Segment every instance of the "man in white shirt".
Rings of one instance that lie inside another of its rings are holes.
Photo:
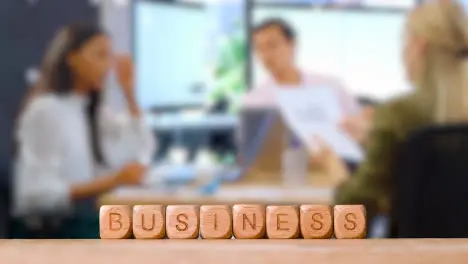
[[[243,103],[243,107],[269,107],[275,104],[274,88],[278,86],[286,86],[291,87],[303,85],[308,86],[325,86],[335,90],[339,98],[344,116],[355,115],[359,110],[358,102],[354,97],[347,93],[340,81],[331,77],[308,73],[301,71],[296,64],[295,58],[296,48],[296,35],[293,29],[286,22],[279,19],[270,19],[260,24],[254,29],[252,38],[254,51],[261,62],[271,77],[258,87],[251,90],[244,98]]]
[[[341,111],[344,117],[359,115],[359,105],[356,99],[347,92],[339,80],[328,76],[306,73],[300,70],[295,61],[296,45],[296,35],[293,29],[286,22],[279,19],[270,19],[260,24],[254,29],[252,38],[254,50],[258,58],[270,75],[270,79],[266,80],[263,84],[251,90],[243,99],[243,108],[271,108],[276,106],[275,93],[275,88],[280,87],[284,87],[281,89],[294,89],[294,87],[306,86],[310,87],[317,86],[326,87],[333,89],[338,98]],[[296,136],[291,133],[288,137],[289,146],[295,148],[302,146]]]

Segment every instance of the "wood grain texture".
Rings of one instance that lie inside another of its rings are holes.
[[[232,210],[231,206],[223,205],[206,205],[200,207],[200,234],[202,238],[207,239],[230,239],[232,236]]]
[[[297,206],[267,206],[266,213],[266,229],[268,239],[291,239],[298,238],[300,234],[299,221],[299,212]]]
[[[334,234],[337,239],[358,239],[366,237],[366,231],[367,227],[366,220],[366,208],[362,205],[336,205],[334,208]]]
[[[132,233],[132,210],[130,206],[124,205],[108,205],[106,206],[101,206],[100,211],[100,237],[103,239],[122,239],[131,237]]]
[[[334,230],[333,225],[333,211],[331,206],[325,205],[301,205],[300,208],[300,225],[302,237],[306,239],[326,239],[330,238],[333,234]]]
[[[98,264],[105,263],[120,264],[137,263],[141,264],[152,263],[176,263],[233,264],[243,263],[266,264],[296,263],[333,264],[391,264],[400,263],[435,264],[445,263],[456,264],[468,264],[468,240],[464,239],[436,240],[427,239],[421,240],[372,240],[367,240],[34,240],[0,240],[0,263],[29,264]]]
[[[169,205],[166,209],[166,229],[167,237],[173,239],[193,239],[198,238],[199,232],[199,206],[195,205]]]
[[[161,205],[138,205],[133,207],[133,234],[136,239],[161,239],[165,237],[165,207]]]
[[[266,229],[265,226],[265,206],[261,205],[234,205],[232,211],[233,209],[233,231],[235,238],[242,239],[255,239],[264,238]]]

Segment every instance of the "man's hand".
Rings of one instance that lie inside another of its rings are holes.
[[[343,161],[328,145],[323,139],[314,136],[314,141],[317,145],[317,150],[311,154],[310,160],[313,167],[320,170],[326,174],[330,178],[334,185],[337,185],[349,178],[349,173],[345,163]]]
[[[359,115],[351,117],[347,117],[340,122],[340,128],[344,130],[349,135],[360,144],[364,145],[366,142],[369,134],[371,130],[373,121],[374,113],[373,109],[369,108],[362,111]]]

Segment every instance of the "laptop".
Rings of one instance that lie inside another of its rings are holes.
[[[277,109],[270,108],[268,109],[252,109],[246,108],[241,111],[240,118],[238,140],[238,162],[243,170],[242,180],[271,180],[273,181],[281,179],[282,163],[282,154],[286,146],[285,142],[287,131],[281,116]]]

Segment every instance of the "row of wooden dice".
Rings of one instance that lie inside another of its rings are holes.
[[[194,205],[137,205],[132,207],[125,205],[105,205],[100,208],[100,236],[104,239],[124,239],[133,237],[139,239],[162,239],[166,238],[193,239],[200,237],[204,239],[229,239],[233,237],[239,239],[260,239],[266,237],[272,239],[293,239],[297,238],[312,239],[328,239],[333,236],[338,239],[353,239],[366,238],[366,214],[365,207],[361,205],[337,205],[333,207],[326,205],[274,206],[250,205],[240,204],[235,206],[223,205],[204,205],[200,206]]]

